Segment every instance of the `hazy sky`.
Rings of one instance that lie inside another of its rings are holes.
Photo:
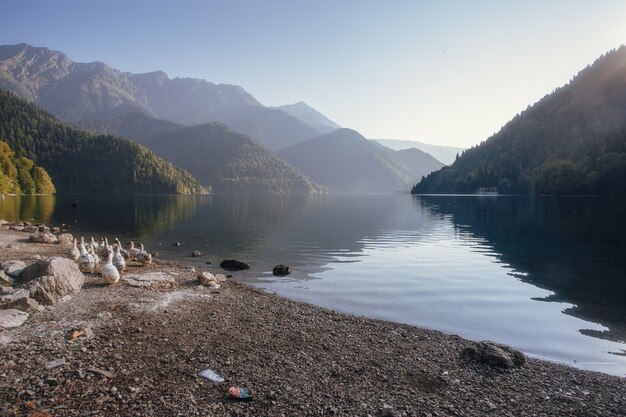
[[[305,101],[338,123],[355,129],[370,138],[414,139],[437,144],[471,146],[487,138],[519,112],[565,82],[603,53],[626,42],[626,1],[590,0],[510,1],[375,1],[357,0],[155,1],[57,1],[4,0],[0,5],[0,44],[26,43],[60,50],[77,62],[103,61],[115,68],[131,72],[166,71],[170,77],[181,76],[203,78],[216,83],[240,84],[266,106]]]

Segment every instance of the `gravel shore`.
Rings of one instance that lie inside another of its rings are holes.
[[[133,286],[123,281],[113,286],[103,286],[98,277],[87,275],[83,291],[69,299],[31,315],[23,326],[0,331],[0,416],[424,416],[626,416],[626,379],[577,369],[529,358],[522,367],[504,371],[460,359],[460,352],[476,343],[435,331],[347,315],[272,295],[249,286],[230,281],[215,289],[198,284],[193,270],[163,260],[145,267],[131,264],[126,275],[156,273],[169,275],[175,280],[150,287]],[[0,260],[21,259],[28,264],[38,255],[58,255],[64,251],[57,245],[27,243],[27,234],[0,229]],[[227,396],[230,386],[245,386],[255,391],[252,401],[231,401]],[[218,385],[196,374],[209,368],[226,380]],[[72,329],[86,330],[86,336],[71,338]]]

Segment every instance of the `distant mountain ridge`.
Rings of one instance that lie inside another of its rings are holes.
[[[315,181],[329,188],[330,192],[358,194],[405,192],[409,190],[411,184],[422,176],[432,171],[429,167],[422,168],[423,161],[413,155],[407,155],[406,161],[414,168],[410,169],[397,158],[395,152],[373,141],[368,140],[354,130],[343,128],[282,150],[278,154]],[[435,160],[436,169],[443,165]],[[429,162],[434,159],[429,155],[425,154]]]
[[[418,149],[431,155],[436,159],[447,165],[452,164],[455,160],[457,155],[460,155],[466,148],[430,144],[422,142],[407,140],[383,139],[372,139],[381,144],[396,151],[414,148]]]
[[[605,54],[575,76],[569,84],[554,91],[515,117],[498,132],[476,147],[467,150],[451,165],[431,174],[413,188],[413,193],[470,193],[481,187],[497,186],[500,192],[554,194],[626,194],[626,46]]]
[[[297,103],[275,107],[275,108],[283,111],[315,129],[320,133],[329,133],[342,127],[312,107],[301,101]]]
[[[312,194],[325,192],[325,189],[317,184],[261,145],[244,134],[232,131],[224,124],[217,122],[192,126],[185,126],[164,120],[155,119],[141,113],[133,113],[106,120],[79,122],[79,127],[97,132],[113,134],[127,138],[143,145],[165,159],[189,171],[204,184],[210,184],[214,193],[259,193],[282,194]]]
[[[32,101],[65,120],[77,120],[92,119],[119,109],[141,111],[153,116],[172,120],[182,123],[193,124],[202,122],[213,113],[247,105],[261,105],[258,101],[239,86],[221,84],[217,85],[204,80],[185,78],[169,79],[165,73],[160,71],[142,74],[126,73],[112,68],[102,62],[84,63],[75,63],[61,52],[24,44],[0,46],[0,87],[10,90],[27,100]]]
[[[0,88],[13,92],[24,99],[35,103],[64,121],[72,122],[89,120],[108,119],[130,113],[141,112],[154,118],[159,118],[185,125],[192,125],[218,121],[225,123],[233,130],[249,135],[274,150],[293,145],[316,136],[322,133],[296,117],[278,109],[265,107],[239,85],[215,84],[202,79],[180,78],[170,79],[165,72],[157,71],[140,74],[134,74],[114,69],[101,62],[85,63],[75,63],[61,52],[25,44],[0,46]]]

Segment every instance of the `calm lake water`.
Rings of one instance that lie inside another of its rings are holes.
[[[32,219],[54,224],[69,223],[74,234],[140,241],[163,257],[217,272],[219,260],[234,257],[251,263],[252,271],[234,274],[237,279],[253,283],[275,293],[346,312],[430,328],[476,340],[488,339],[512,345],[530,355],[575,366],[622,376],[626,373],[626,201],[587,197],[560,198],[390,195],[381,196],[60,196],[10,197],[0,202],[0,219]],[[272,277],[271,268],[280,262],[292,266],[294,273],[286,278]],[[201,259],[189,256],[196,249],[203,253]],[[76,210],[69,206],[75,199],[79,204]]]

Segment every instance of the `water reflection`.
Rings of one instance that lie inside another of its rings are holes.
[[[137,195],[58,195],[56,196],[10,196],[0,201],[0,217],[9,221],[20,220],[30,220],[55,225],[66,224],[70,226],[70,231],[76,234],[118,236],[137,238],[148,238],[161,232],[194,215],[198,208],[210,202],[210,196]],[[74,202],[78,203],[76,209],[70,205]]]
[[[217,272],[220,259],[237,258],[252,264],[250,271],[235,274],[237,278],[293,298],[347,312],[437,329],[475,339],[488,339],[510,344],[531,354],[581,367],[622,375],[626,372],[626,358],[607,354],[623,350],[626,331],[625,238],[626,220],[620,216],[626,206],[618,200],[499,198],[420,196],[237,196],[215,195],[211,196],[57,196],[52,210],[50,200],[34,198],[37,204],[7,200],[0,202],[0,216],[9,219],[31,217],[49,222],[70,224],[78,234],[138,239],[163,257]],[[295,272],[287,278],[272,277],[271,268],[280,262],[290,265]],[[190,256],[193,249],[203,252],[199,259]],[[80,203],[76,210],[69,207],[74,198]]]
[[[27,195],[29,196],[10,196],[0,200],[0,218],[10,221],[19,220],[28,220],[35,219],[38,221],[49,223],[55,206],[56,196],[52,195],[40,196]]]
[[[416,198],[416,203],[452,220],[459,234],[467,234],[487,240],[499,260],[520,272],[514,275],[523,281],[554,292],[545,301],[567,302],[574,305],[564,312],[591,322],[600,323],[609,330],[601,331],[580,329],[586,334],[617,341],[626,341],[626,236],[626,219],[623,215],[626,204],[622,199],[580,198],[554,198],[500,197],[494,198],[421,196]]]

